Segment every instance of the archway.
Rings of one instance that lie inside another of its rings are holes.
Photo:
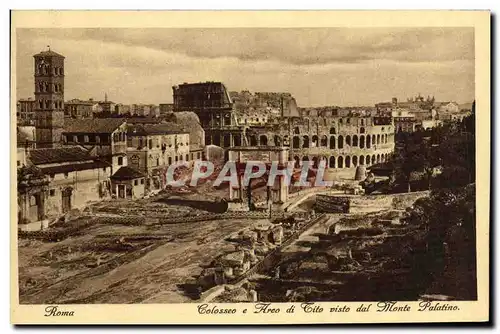
[[[316,156],[312,158],[313,168],[318,168],[318,160],[319,162],[318,156],[317,158]]]
[[[260,138],[260,146],[267,146],[268,144],[268,139],[266,135],[261,135]]]
[[[336,162],[336,158],[333,156],[331,156],[329,160],[329,167],[331,168],[335,168]]]
[[[352,142],[352,146],[357,147],[358,145],[358,139],[357,135],[353,135]]]
[[[295,156],[294,159],[294,168],[300,168],[300,158],[297,156]]]
[[[237,134],[236,135],[235,134],[233,138],[234,144],[234,146],[241,146],[241,135]]]
[[[352,159],[352,161],[353,167],[357,167],[358,163],[358,158],[357,156],[353,156]]]
[[[311,147],[316,147],[320,146],[318,144],[318,137],[317,135],[313,135],[312,138]]]
[[[336,131],[334,127],[331,127],[330,130],[330,134],[336,134]]]
[[[302,147],[305,148],[309,148],[309,138],[306,134],[304,137],[303,135],[303,143]]]
[[[275,134],[274,139],[275,146],[281,146],[282,144],[282,140],[280,136],[276,135]]]
[[[337,163],[338,168],[343,168],[343,158],[344,157],[340,156],[338,158],[338,165]]]
[[[324,135],[321,137],[321,141],[320,143],[321,147],[327,147],[328,143],[328,139],[326,135]]]
[[[362,149],[365,147],[365,138],[362,134],[360,137],[359,147]]]
[[[345,166],[346,168],[350,168],[351,166],[351,161],[350,156],[347,156],[345,159]]]
[[[341,149],[343,148],[343,137],[344,136],[340,135],[338,137],[338,148]]]
[[[297,149],[300,148],[300,138],[298,136],[294,136],[293,139],[293,143],[292,147]]]
[[[348,134],[345,139],[346,143],[346,145],[351,146],[351,138]]]
[[[330,149],[335,149],[336,147],[336,145],[335,136],[331,136],[330,139]]]
[[[225,147],[226,148],[231,146],[230,139],[230,134],[226,134],[228,133],[224,134],[223,139],[223,147]]]

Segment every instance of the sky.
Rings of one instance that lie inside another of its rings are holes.
[[[17,29],[16,48],[17,98],[33,97],[34,86],[33,69],[33,54],[50,49],[65,56],[65,100],[76,98],[104,100],[105,92],[113,102],[126,104],[137,103],[172,103],[172,86],[186,82],[222,81],[230,91],[267,91],[292,93],[300,107],[333,105],[342,106],[370,105],[396,97],[401,100],[417,95],[434,95],[437,101],[471,102],[474,98],[474,28],[435,28],[245,28],[189,29],[155,28],[139,29],[135,28],[49,29]]]

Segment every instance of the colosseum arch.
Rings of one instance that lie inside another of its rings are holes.
[[[350,156],[347,156],[345,159],[345,166],[346,168],[350,168],[351,166],[351,160]]]
[[[297,149],[300,148],[300,140],[299,136],[294,136],[293,139],[292,147]]]
[[[353,167],[357,167],[358,163],[358,158],[357,156],[353,156],[352,159],[352,161]]]
[[[338,168],[343,168],[343,158],[344,157],[340,156],[338,158],[338,165],[337,163]]]
[[[230,134],[226,133],[225,135],[224,133],[223,140],[223,147],[230,147],[231,145],[231,139]]]
[[[313,135],[312,138],[311,143],[311,147],[316,147],[320,146],[318,144],[319,140],[317,135]]]
[[[382,162],[380,160],[380,154],[377,154],[376,161],[378,163]]]
[[[358,137],[357,135],[353,135],[352,140],[352,146],[357,147],[358,145]]]
[[[337,139],[338,139],[338,148],[341,149],[343,148],[343,136],[341,135],[339,135]]]
[[[281,146],[282,144],[282,138],[280,136],[276,135],[274,137],[274,142],[275,146]]]
[[[249,138],[250,146],[256,146],[258,145],[257,141],[257,137],[255,135],[251,135]],[[219,146],[218,144],[217,146]]]
[[[261,135],[259,139],[260,145],[263,146],[267,146],[268,144],[268,139],[266,135]]]
[[[371,163],[372,165],[376,163],[376,156],[374,155],[372,155],[371,159]]]
[[[318,166],[318,162],[319,160],[317,156],[314,156],[312,159],[312,166],[313,168],[317,168]]]
[[[350,135],[347,135],[345,138],[346,145],[351,146],[351,139]]]
[[[366,155],[365,165],[366,163],[366,165],[370,165],[370,155]]]
[[[241,140],[241,135],[237,134],[233,137],[234,146],[240,146],[242,145]]]
[[[365,133],[365,128],[363,127],[360,128],[360,133],[363,134]]]
[[[298,156],[294,156],[294,168],[300,168],[300,158]]]
[[[309,161],[309,157],[307,156],[303,156],[302,161],[303,162],[307,161],[308,163]]]
[[[302,147],[305,148],[309,148],[309,136],[305,135],[304,137],[303,135],[303,142]]]
[[[367,148],[371,148],[371,137],[372,136],[368,135],[366,137],[366,146]]]
[[[330,139],[330,149],[335,149],[336,147],[336,145],[335,136],[331,136]]]
[[[336,132],[335,127],[331,127],[330,130],[330,134],[336,134]]]
[[[360,165],[364,165],[365,161],[365,158],[362,154],[359,159],[359,163]]]
[[[364,135],[360,135],[359,142],[359,146],[362,150],[365,146],[365,137]]]
[[[299,127],[295,127],[294,130],[294,132],[292,133],[296,134],[300,134],[300,130]]]
[[[331,168],[335,168],[336,164],[336,160],[335,156],[331,156],[329,160],[329,167]]]
[[[374,133],[372,136],[372,145],[376,145],[377,144],[376,141],[376,137]]]
[[[323,147],[327,147],[328,145],[328,139],[326,135],[324,135],[321,137],[320,146]]]
[[[383,136],[385,137],[384,142],[385,143],[389,142],[388,141],[388,135],[386,134]]]

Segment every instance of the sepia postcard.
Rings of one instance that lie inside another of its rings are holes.
[[[489,322],[490,182],[490,11],[11,11],[11,322],[15,324],[292,324]]]

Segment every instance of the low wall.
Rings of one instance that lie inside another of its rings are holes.
[[[412,205],[417,199],[428,196],[430,192],[428,191],[381,195],[368,195],[364,196],[356,195],[333,195],[322,194],[317,196],[316,203],[317,210],[322,212],[339,213],[367,213],[393,209],[399,210],[403,210]]]

